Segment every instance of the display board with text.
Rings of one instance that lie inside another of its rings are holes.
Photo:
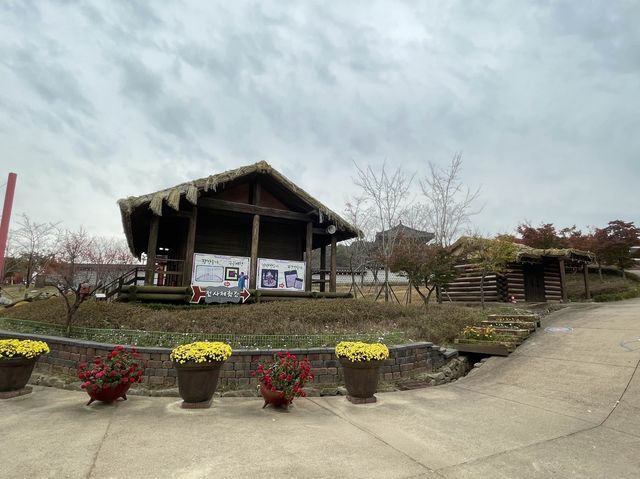
[[[274,289],[298,291],[305,291],[305,279],[306,263],[303,261],[296,261],[282,260],[263,258],[258,258],[258,272],[256,285],[258,289]]]

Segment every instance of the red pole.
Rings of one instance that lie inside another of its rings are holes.
[[[17,177],[16,173],[9,173],[8,178],[1,221],[0,224],[0,285],[4,280],[4,262],[8,236],[10,219],[11,214],[16,182]]]

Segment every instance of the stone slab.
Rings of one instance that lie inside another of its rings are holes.
[[[213,400],[214,399],[209,399],[211,400],[200,402],[192,402],[182,401],[182,402],[180,406],[182,409],[206,409],[211,407]]]
[[[15,391],[10,391],[0,392],[0,399],[9,399],[29,394],[33,391],[31,386],[25,386],[25,387]]]

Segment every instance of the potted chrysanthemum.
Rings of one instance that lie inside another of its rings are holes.
[[[19,391],[24,388],[29,380],[39,356],[50,352],[47,342],[31,340],[9,339],[4,339],[0,341],[0,392],[6,392]]]
[[[263,408],[270,404],[275,407],[280,407],[287,408],[293,401],[295,397],[304,397],[306,394],[303,389],[306,383],[313,380],[313,375],[311,372],[311,365],[308,360],[299,360],[297,356],[287,351],[286,353],[279,352],[270,360],[264,361],[259,364],[256,371],[251,374],[258,379],[260,392],[264,399],[264,403]]]
[[[81,363],[78,370],[78,378],[82,380],[81,388],[85,390],[90,397],[88,405],[95,401],[100,401],[110,403],[120,398],[127,400],[126,393],[133,384],[142,381],[144,366],[140,356],[134,348],[127,349],[123,346],[119,345],[104,357],[96,356],[91,364]]]
[[[357,402],[374,402],[377,389],[380,368],[384,362],[389,356],[389,350],[384,344],[378,343],[350,342],[340,342],[336,347],[335,352],[341,364],[343,371],[345,383],[349,399],[354,398],[361,400]]]
[[[200,341],[178,346],[172,350],[171,357],[174,366],[177,372],[178,385],[179,393],[184,402],[183,406],[198,405],[197,407],[208,407],[217,387],[220,370],[223,364],[232,354],[232,349],[228,344],[220,342],[212,342]]]

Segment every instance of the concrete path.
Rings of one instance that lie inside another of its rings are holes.
[[[640,299],[613,304],[576,306],[556,313],[543,321],[543,327],[572,328],[569,332],[540,330],[508,358],[492,358],[464,379],[450,385],[419,390],[378,395],[378,404],[355,407],[341,397],[297,400],[290,413],[262,408],[258,399],[219,399],[210,410],[181,410],[177,399],[136,397],[111,405],[96,404],[85,408],[85,394],[37,387],[33,394],[0,402],[0,477],[85,477],[268,478],[278,477],[377,478],[546,478],[551,477],[640,478],[640,375],[637,371],[640,358]]]

